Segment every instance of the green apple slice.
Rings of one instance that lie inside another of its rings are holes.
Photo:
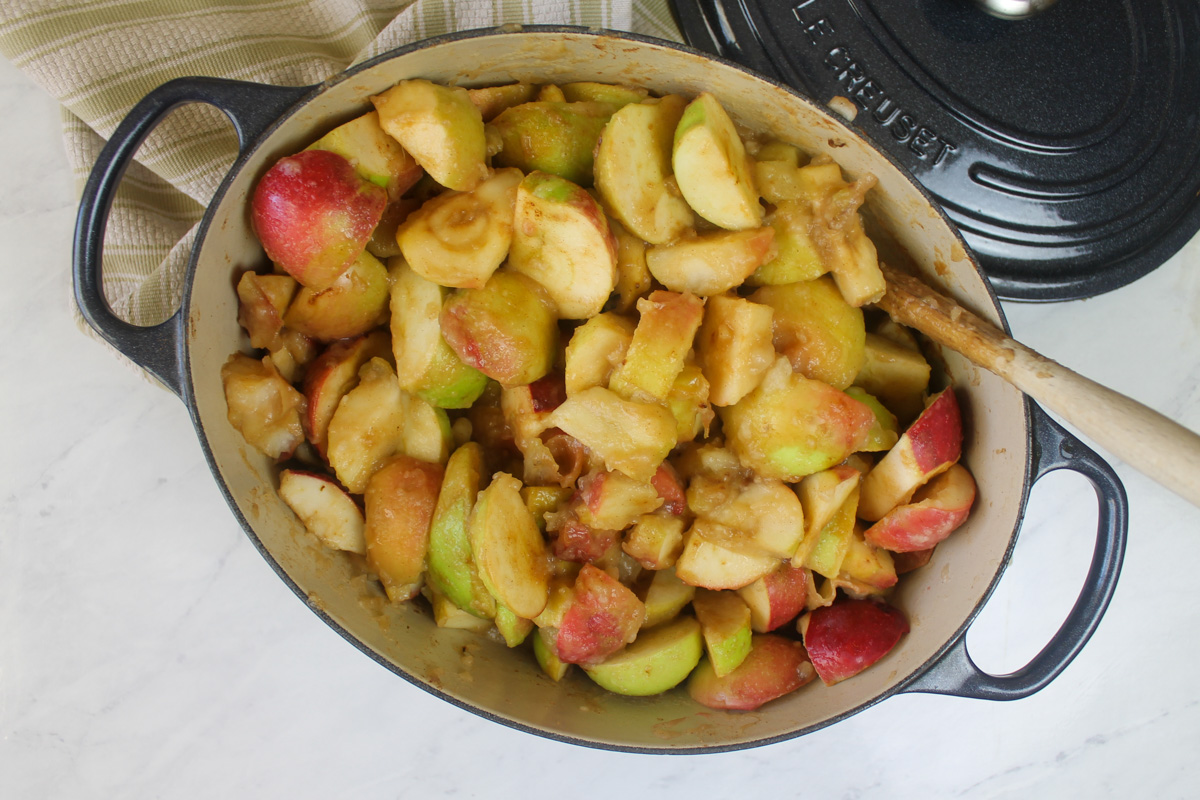
[[[400,386],[439,408],[468,408],[482,393],[488,381],[485,375],[462,361],[443,339],[440,323],[441,308],[448,290],[419,275],[400,258],[390,261],[391,293],[390,297],[392,344]]]
[[[378,113],[381,127],[390,135],[441,185],[453,190],[470,191],[487,177],[486,137],[481,113],[464,88],[443,86],[421,79],[402,81],[381,94],[370,98]]]
[[[595,184],[610,212],[630,230],[648,243],[659,244],[673,240],[693,226],[693,211],[681,195],[672,175],[671,158],[674,133],[687,102],[680,95],[667,95],[656,102],[630,104],[615,113],[604,130],[595,157]]]
[[[696,617],[700,624],[706,652],[717,676],[722,677],[737,668],[750,652],[752,631],[751,624],[751,613],[749,607],[737,593],[699,589],[692,602]]]
[[[536,618],[546,606],[549,594],[549,582],[547,548],[541,532],[520,495],[520,481],[505,473],[498,473],[489,486],[480,493],[469,522],[469,533],[473,557],[484,584],[496,600],[518,616],[528,619]]]
[[[483,481],[484,459],[482,446],[475,442],[467,442],[453,453],[448,461],[431,524],[427,579],[430,584],[460,608],[480,618],[490,619],[496,612],[495,602],[480,578],[473,559],[468,528],[468,522]]]
[[[641,632],[634,642],[599,664],[584,668],[590,678],[601,687],[618,694],[630,696],[647,696],[659,694],[679,685],[699,662],[703,652],[703,645],[700,624],[692,616],[680,616],[675,621]]]
[[[683,196],[696,213],[713,224],[729,230],[743,230],[757,227],[762,223],[764,212],[753,177],[752,164],[732,120],[716,98],[708,93],[701,93],[684,111],[675,132],[672,161],[676,181]]]
[[[348,160],[361,177],[388,190],[388,197],[395,201],[422,176],[423,171],[414,158],[392,137],[385,132],[380,124],[378,112],[372,111],[337,127],[315,142],[307,148],[326,150],[339,154]]]

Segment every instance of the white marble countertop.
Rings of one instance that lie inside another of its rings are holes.
[[[1193,797],[1200,794],[1200,681],[1200,609],[1189,588],[1200,547],[1200,511],[1115,461],[1131,501],[1130,542],[1119,587],[1097,635],[1059,679],[1030,699],[1001,703],[925,695],[899,695],[837,725],[792,741],[736,753],[681,757],[626,755],[551,742],[477,718],[406,684],[343,641],[292,595],[245,538],[209,474],[186,411],[175,397],[132,374],[72,324],[69,266],[76,197],[62,151],[56,106],[7,62],[0,61],[0,169],[7,187],[0,200],[0,335],[0,411],[5,439],[0,510],[0,798],[164,797],[558,797],[766,795],[864,798],[949,797]],[[1167,264],[1133,285],[1092,300],[1044,306],[1007,304],[1015,337],[1085,374],[1200,430],[1200,243],[1198,237]],[[1046,642],[1074,601],[1092,550],[1095,502],[1084,479],[1067,473],[1038,483],[1011,567],[967,639],[975,659],[993,673],[1018,668]]]

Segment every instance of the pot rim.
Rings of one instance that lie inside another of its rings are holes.
[[[472,714],[527,733],[565,743],[612,751],[642,754],[710,754],[754,748],[797,738],[844,720],[904,691],[941,661],[964,636],[993,593],[1010,562],[1025,514],[1033,480],[1035,453],[1030,399],[1023,397],[1023,420],[1026,451],[1019,507],[1003,558],[979,600],[948,640],[914,670],[894,680],[890,687],[852,708],[821,721],[781,734],[727,744],[672,748],[647,747],[591,740],[556,732],[500,715],[450,694],[384,658],[324,611],[289,575],[260,539],[248,519],[244,516],[224,478],[198,410],[190,350],[186,336],[181,339],[181,395],[199,437],[204,456],[224,498],[253,545],[279,577],[324,623],[380,665],[417,687]],[[454,32],[410,43],[378,55],[310,87],[297,87],[297,91],[307,90],[241,151],[212,196],[198,229],[184,273],[181,319],[190,319],[192,294],[199,257],[215,212],[233,182],[272,134],[305,106],[331,88],[381,64],[407,54],[458,41],[499,36],[532,34],[543,35],[563,34],[621,40],[683,52],[752,76],[783,91],[854,132],[904,176],[962,247],[981,282],[1006,334],[1010,332],[998,297],[961,235],[925,188],[866,133],[798,91],[742,65],[675,42],[629,32],[564,25],[507,25]]]

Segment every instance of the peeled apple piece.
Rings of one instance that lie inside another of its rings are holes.
[[[469,534],[472,553],[480,578],[498,603],[502,603],[520,618],[533,619],[545,608],[549,595],[548,553],[542,534],[520,495],[521,482],[507,473],[498,473],[487,488],[479,494],[469,522]]]
[[[466,191],[473,189],[487,177],[486,154],[486,139],[482,116],[465,89],[440,85],[421,79],[402,81],[381,94],[370,98],[378,113],[380,126],[398,142],[435,181],[448,189]]]

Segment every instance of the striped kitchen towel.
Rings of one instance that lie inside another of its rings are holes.
[[[66,153],[80,188],[103,144],[133,105],[149,91],[174,77],[202,75],[295,86],[315,84],[353,64],[408,43],[444,33],[512,23],[570,24],[629,31],[682,42],[666,0],[212,0],[0,0],[0,51],[62,104]],[[180,302],[184,269],[197,225],[209,200],[238,151],[229,122],[214,108],[194,104],[177,110],[147,138],[124,178],[111,213],[105,243],[104,288],[115,314],[137,325],[149,325],[168,319]]]

